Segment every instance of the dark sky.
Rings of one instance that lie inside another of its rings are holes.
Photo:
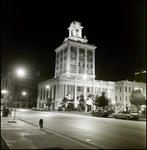
[[[54,50],[61,45],[65,37],[68,37],[68,28],[73,20],[80,21],[83,27],[83,36],[86,35],[88,39],[88,43],[93,44],[97,47],[95,54],[96,64],[96,80],[112,81],[116,81],[128,79],[134,81],[134,73],[138,71],[146,70],[146,1],[114,1],[97,1],[90,3],[92,1],[57,1],[53,2],[49,1],[1,1],[1,73],[6,73],[10,71],[13,71],[17,68],[21,67],[25,68],[28,78],[24,80],[20,79],[17,79],[20,84],[25,84],[31,87],[38,84],[38,82],[53,78],[55,70],[55,54]]]

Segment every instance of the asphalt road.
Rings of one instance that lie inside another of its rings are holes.
[[[146,121],[125,120],[121,119],[107,118],[96,117],[79,115],[80,114],[71,114],[59,112],[52,112],[36,111],[24,109],[18,109],[16,114],[16,118],[19,119],[19,118],[30,122],[39,126],[39,120],[43,118],[43,126],[51,130],[59,133],[66,136],[82,141],[95,145],[96,145],[105,149],[146,149]]]

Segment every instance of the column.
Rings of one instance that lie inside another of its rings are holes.
[[[40,100],[41,94],[41,90],[42,89],[38,88],[38,96],[37,100],[41,101]]]
[[[64,97],[66,97],[67,93],[67,84],[65,84],[64,87]]]
[[[70,44],[68,44],[67,55],[67,72],[70,72]]]
[[[45,86],[44,90],[45,94],[45,98],[44,98],[46,101],[47,97],[47,88]]]
[[[56,55],[55,64],[55,78],[57,75],[57,69],[56,71],[57,67],[57,53],[56,51]]]
[[[79,45],[77,48],[77,74],[79,74]]]
[[[85,50],[85,74],[87,74],[87,47]]]
[[[66,73],[64,71],[64,49],[66,48],[61,49],[63,50],[63,54],[62,67],[62,73]]]
[[[95,50],[93,50],[93,74],[95,77]]]
[[[87,108],[85,100],[86,100],[86,86],[83,86],[83,90],[84,102],[85,106],[84,104],[85,108],[85,112],[87,112]]]
[[[52,97],[51,97],[53,100],[54,96],[54,85],[52,85],[51,89],[52,87]]]
[[[74,108],[77,108],[77,87],[78,86],[74,85]]]
[[[45,99],[44,98],[44,88],[42,88],[42,95],[41,100]]]
[[[58,69],[59,67],[58,71],[58,75],[60,75],[60,59],[61,55],[60,54],[60,50],[59,53],[59,64]]]

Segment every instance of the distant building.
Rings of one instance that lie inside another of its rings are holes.
[[[137,108],[132,105],[131,104],[129,100],[130,95],[133,89],[134,90],[140,89],[145,97],[146,100],[146,85],[145,83],[137,82],[133,81],[135,82],[132,81],[124,80],[123,81],[119,81],[115,82],[116,86],[115,91],[115,105],[116,103],[115,109],[118,110],[136,110]]]
[[[145,71],[136,72],[134,76],[136,76],[134,78],[136,82],[141,82],[146,83],[146,71],[144,70]]]
[[[53,109],[59,109],[57,108],[61,106],[61,104],[63,97],[67,97],[69,101],[69,103],[73,101],[74,105],[74,108],[77,108],[79,104],[77,97],[83,94],[86,102],[85,101],[87,111],[95,109],[95,105],[94,107],[91,99],[87,100],[87,97],[89,94],[100,95],[102,91],[106,92],[106,96],[112,100],[113,102],[115,99],[115,82],[110,82],[95,80],[95,52],[96,46],[92,44],[87,43],[88,40],[85,35],[83,39],[82,36],[82,28],[81,23],[77,21],[73,21],[68,29],[69,31],[69,37],[64,39],[63,44],[59,46],[59,47],[55,49],[56,54],[55,69],[55,75],[53,79],[50,79],[46,81],[39,83],[38,88],[38,96],[37,107],[46,108],[47,106],[46,104],[48,99],[51,98],[52,100],[53,106],[52,104]]]

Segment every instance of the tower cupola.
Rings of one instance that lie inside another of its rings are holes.
[[[69,37],[67,38],[65,38],[64,42],[68,40],[68,39],[76,41],[79,41],[83,43],[87,43],[88,39],[87,41],[87,38],[82,38],[82,28],[84,27],[81,26],[81,22],[75,21],[73,21],[70,25],[69,29],[68,27],[69,33]]]

